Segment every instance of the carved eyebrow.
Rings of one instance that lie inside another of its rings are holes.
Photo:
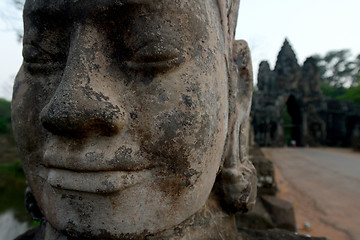
[[[129,6],[130,5],[147,5],[152,6],[149,0],[93,0],[37,0],[27,0],[24,7],[24,16],[37,15],[43,13],[49,15],[55,14],[59,15],[60,13],[69,15],[73,15],[77,13],[81,13],[82,14],[87,13],[91,13],[100,11],[104,11],[104,9],[110,9],[114,10]],[[161,2],[164,0],[158,0]]]

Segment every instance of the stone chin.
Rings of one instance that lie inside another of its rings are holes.
[[[103,195],[88,193],[71,191],[55,190],[56,194],[53,194],[54,189],[45,189],[44,196],[44,204],[48,205],[45,209],[45,216],[54,227],[67,235],[79,237],[88,234],[99,236],[105,232],[112,236],[118,237],[129,234],[135,235],[150,234],[154,234],[173,227],[181,223],[201,209],[205,204],[207,197],[203,197],[199,200],[200,195],[207,196],[212,187],[213,182],[203,183],[199,182],[193,185],[193,194],[178,192],[179,196],[170,196],[158,190],[158,186],[155,182],[149,184],[145,183],[134,186],[117,193],[109,195]],[[171,180],[166,182],[171,185]]]

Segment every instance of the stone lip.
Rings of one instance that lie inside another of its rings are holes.
[[[80,172],[67,169],[51,168],[44,168],[43,173],[43,178],[53,187],[58,189],[92,193],[100,194],[104,194],[118,192],[128,188],[144,182],[151,177],[152,173],[152,169],[146,169],[135,171],[109,171],[87,172]]]
[[[106,146],[103,150],[93,150],[86,145],[82,145],[83,150],[77,152],[68,150],[64,147],[59,147],[56,149],[52,146],[46,148],[42,158],[42,165],[47,168],[63,169],[78,172],[104,172],[111,171],[130,172],[159,167],[161,164],[157,161],[149,161],[149,157],[144,157],[140,154],[131,155],[131,149],[124,148],[116,151]],[[108,156],[105,152],[115,152],[115,156]],[[123,153],[117,156],[117,152]]]

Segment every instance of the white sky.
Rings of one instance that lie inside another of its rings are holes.
[[[252,54],[254,73],[256,76],[259,63],[263,60],[268,60],[272,69],[274,68],[276,61],[277,55],[286,37],[287,37],[297,56],[300,65],[308,57],[315,54],[319,54],[323,55],[331,50],[350,49],[354,55],[360,54],[360,1],[358,0],[253,0],[241,0],[236,36],[236,39],[242,39],[247,40]]]
[[[244,39],[248,41],[252,53],[254,72],[257,76],[257,68],[261,60],[268,60],[272,68],[274,67],[277,55],[283,43],[286,36],[296,52],[300,64],[302,64],[306,58],[314,54],[324,54],[331,50],[336,50],[348,48],[356,55],[360,53],[360,33],[359,29],[360,19],[360,0],[245,0],[241,0],[238,24],[236,35],[236,39]],[[16,35],[13,31],[8,31],[9,26],[0,19],[0,97],[10,100],[11,98],[13,79],[22,62],[21,51],[21,44],[17,42]],[[5,7],[5,0],[0,0],[0,12],[8,12],[8,10],[4,11]],[[20,19],[22,13],[18,12],[18,16],[13,18]]]

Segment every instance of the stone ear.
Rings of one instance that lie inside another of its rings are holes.
[[[242,123],[248,121],[250,112],[253,90],[253,79],[252,64],[250,52],[247,42],[243,40],[235,40],[233,46],[233,52],[232,59],[235,66],[232,70],[232,83],[234,88],[235,86],[234,93],[236,99],[234,103],[238,107],[242,109],[236,114],[241,114],[240,119]]]
[[[245,41],[241,40],[239,41],[234,41],[232,61],[230,61],[229,72],[230,77],[229,82],[229,117],[227,141],[224,151],[223,160],[223,166],[218,178],[218,182],[223,199],[223,205],[229,210],[233,212],[239,211],[246,212],[255,204],[256,194],[256,185],[257,181],[255,168],[249,160],[248,155],[249,117],[253,87],[253,81],[251,60],[249,48]]]

